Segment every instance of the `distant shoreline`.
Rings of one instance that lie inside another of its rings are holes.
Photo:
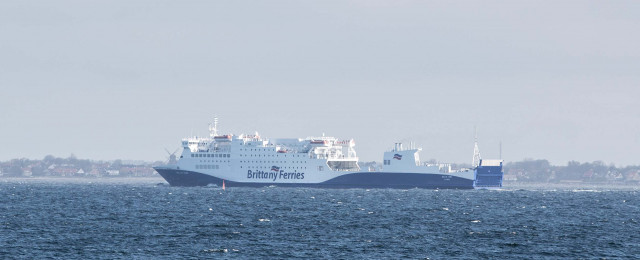
[[[160,183],[169,185],[161,176],[139,177],[68,177],[46,176],[37,176],[35,177],[0,177],[0,182],[39,182],[62,183],[86,183],[84,184],[99,183],[123,184],[132,183],[149,183],[156,184]]]
[[[628,183],[589,183],[585,182],[575,183],[535,183],[533,182],[529,183],[503,182],[503,189],[525,189],[546,190],[563,189],[561,190],[570,189],[578,189],[582,190],[593,189],[613,189],[617,190],[622,189],[627,189],[640,190],[640,185],[636,184]]]

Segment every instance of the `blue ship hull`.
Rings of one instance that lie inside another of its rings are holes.
[[[494,188],[501,188],[502,186],[503,173],[502,168],[502,162],[499,166],[487,166],[479,165],[475,170],[476,175],[475,188],[487,188],[489,189]]]
[[[263,187],[271,185],[275,185],[281,187],[305,187],[328,188],[390,188],[405,189],[416,188],[439,189],[473,189],[475,181],[468,179],[453,176],[436,174],[404,173],[364,172],[358,172],[340,176],[321,183],[263,183],[237,182],[225,180],[225,185],[231,187]],[[212,176],[196,172],[190,171],[161,168],[156,168],[156,170],[171,186],[200,186],[215,185],[222,186],[223,180]]]

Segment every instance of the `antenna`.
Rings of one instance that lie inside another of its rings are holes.
[[[213,124],[210,124],[209,127],[210,134],[211,138],[212,138],[218,135],[217,131],[218,129],[217,125],[218,123],[218,117],[216,116],[214,116],[214,120]]]
[[[501,161],[502,159],[502,141],[500,141],[499,146],[499,157]]]
[[[474,147],[474,151],[472,163],[472,167],[476,167],[479,166],[481,158],[478,146],[477,127],[474,127],[475,136]]]

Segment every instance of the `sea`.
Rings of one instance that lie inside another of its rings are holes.
[[[225,187],[171,187],[161,179],[151,178],[129,179],[0,179],[0,259],[293,259],[297,258],[326,259],[571,259],[640,259],[640,186],[607,186],[581,187],[548,185],[505,187],[500,190],[350,189],[289,188],[273,186],[259,188]]]

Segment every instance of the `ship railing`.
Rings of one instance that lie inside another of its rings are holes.
[[[309,158],[314,159],[318,159],[337,160],[357,160],[358,158],[357,156],[339,155],[332,155],[320,154],[316,154],[310,153],[309,156]]]
[[[339,156],[333,157],[330,156],[325,159],[339,161],[349,161],[358,160],[358,157]]]

